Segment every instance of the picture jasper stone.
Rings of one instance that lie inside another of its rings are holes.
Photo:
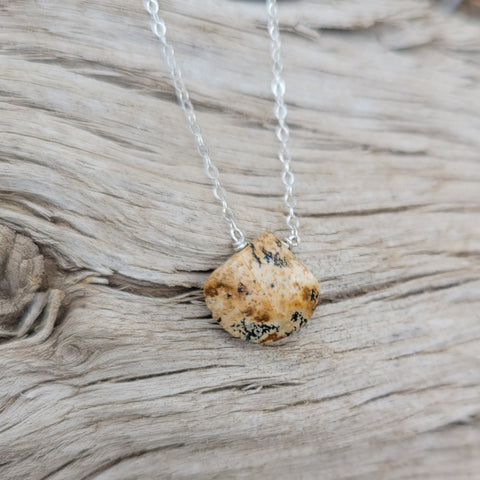
[[[233,336],[253,342],[266,343],[278,340],[299,330],[311,316],[318,302],[319,292],[319,283],[313,275],[293,254],[285,245],[272,234],[267,232],[232,257],[212,273],[205,283],[204,292],[206,303],[216,321]]]

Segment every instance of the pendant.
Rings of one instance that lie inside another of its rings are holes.
[[[211,274],[205,283],[204,292],[206,303],[216,321],[233,336],[256,343],[269,343],[288,336],[300,329],[312,315],[317,304],[320,291],[318,282],[311,272],[302,264],[284,244],[271,233],[266,232],[242,250],[231,257]]]

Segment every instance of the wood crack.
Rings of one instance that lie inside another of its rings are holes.
[[[394,295],[385,298],[397,300],[408,298],[417,295],[436,292],[447,289],[455,288],[472,282],[479,282],[479,277],[473,277],[443,284],[426,286],[414,289],[402,294]]]
[[[206,366],[187,368],[143,375],[131,376],[132,377],[124,376],[118,376],[108,377],[91,382],[80,385],[82,389],[94,385],[109,383],[126,383],[144,380],[148,379],[157,378],[185,373],[215,369],[241,367],[241,365],[206,365]]]
[[[319,304],[337,303],[343,300],[347,300],[377,292],[385,290],[395,286],[415,280],[436,276],[443,273],[447,273],[449,271],[437,271],[427,274],[420,274],[407,276],[391,280],[363,286],[333,293],[322,293],[320,296]]]
[[[74,457],[65,462],[60,465],[54,470],[50,472],[46,475],[41,477],[39,480],[47,480],[47,479],[52,477],[71,465],[79,459]]]
[[[475,427],[480,424],[480,413],[475,413],[467,416],[466,418],[454,420],[435,427],[430,429],[424,430],[419,433],[423,434],[440,432],[444,432],[455,428],[462,427]]]
[[[303,382],[294,382],[284,381],[268,383],[252,383],[252,379],[246,380],[248,381],[238,383],[211,388],[201,389],[200,393],[205,394],[218,393],[218,392],[234,390],[247,391],[251,390],[257,392],[261,390],[269,389],[274,388],[289,387],[293,387],[298,386],[303,384]]]
[[[370,398],[366,400],[355,405],[355,408],[358,408],[364,405],[378,401],[392,396],[401,395],[407,395],[416,394],[427,391],[433,389],[438,389],[450,386],[449,384],[442,383],[428,386],[423,388],[415,389],[410,388],[406,389],[399,389],[390,391]]]
[[[168,299],[176,297],[183,298],[184,302],[188,303],[190,299],[187,297],[191,296],[196,298],[200,288],[194,287],[187,287],[179,285],[175,285],[157,284],[134,279],[117,273],[115,273],[108,277],[109,287],[137,295],[158,298],[164,298]]]
[[[332,395],[325,396],[320,398],[311,399],[307,399],[291,403],[270,409],[264,409],[264,411],[271,412],[276,412],[294,407],[304,406],[322,403],[325,402],[337,400],[337,399],[351,396],[355,394],[372,388],[372,386],[366,386],[350,391]]]
[[[81,480],[91,480],[97,476],[111,469],[117,465],[123,462],[151,453],[178,449],[184,447],[186,443],[173,443],[149,449],[145,449],[141,450],[113,459],[97,468],[86,475],[81,477]]]
[[[358,210],[349,210],[332,212],[316,213],[307,213],[302,215],[303,217],[310,218],[318,218],[341,217],[350,217],[379,215],[393,213],[407,212],[420,209],[431,205],[426,203],[424,204],[417,204],[405,205],[393,207],[388,207],[368,209]]]

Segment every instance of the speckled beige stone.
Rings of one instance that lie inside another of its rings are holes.
[[[266,343],[281,339],[299,330],[311,316],[318,302],[319,290],[318,282],[311,272],[296,258],[290,250],[271,233],[266,232],[241,251],[235,254],[221,266],[212,273],[205,283],[204,290],[207,305],[216,321],[233,336],[254,342]]]

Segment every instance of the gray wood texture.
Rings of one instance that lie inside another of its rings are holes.
[[[396,1],[285,1],[280,4],[292,144],[303,242],[298,255],[319,278],[322,291],[319,307],[309,324],[298,334],[273,346],[250,345],[230,337],[211,319],[200,290],[209,272],[230,256],[228,236],[173,91],[141,1],[4,1],[0,6],[0,227],[2,277],[0,283],[0,476],[1,480],[227,479],[474,479],[480,476],[480,26],[473,0],[468,9],[453,8],[460,2]],[[267,229],[281,234],[284,228],[283,195],[274,137],[267,34],[262,2],[177,0],[160,3],[202,126],[241,224],[251,238]]]

